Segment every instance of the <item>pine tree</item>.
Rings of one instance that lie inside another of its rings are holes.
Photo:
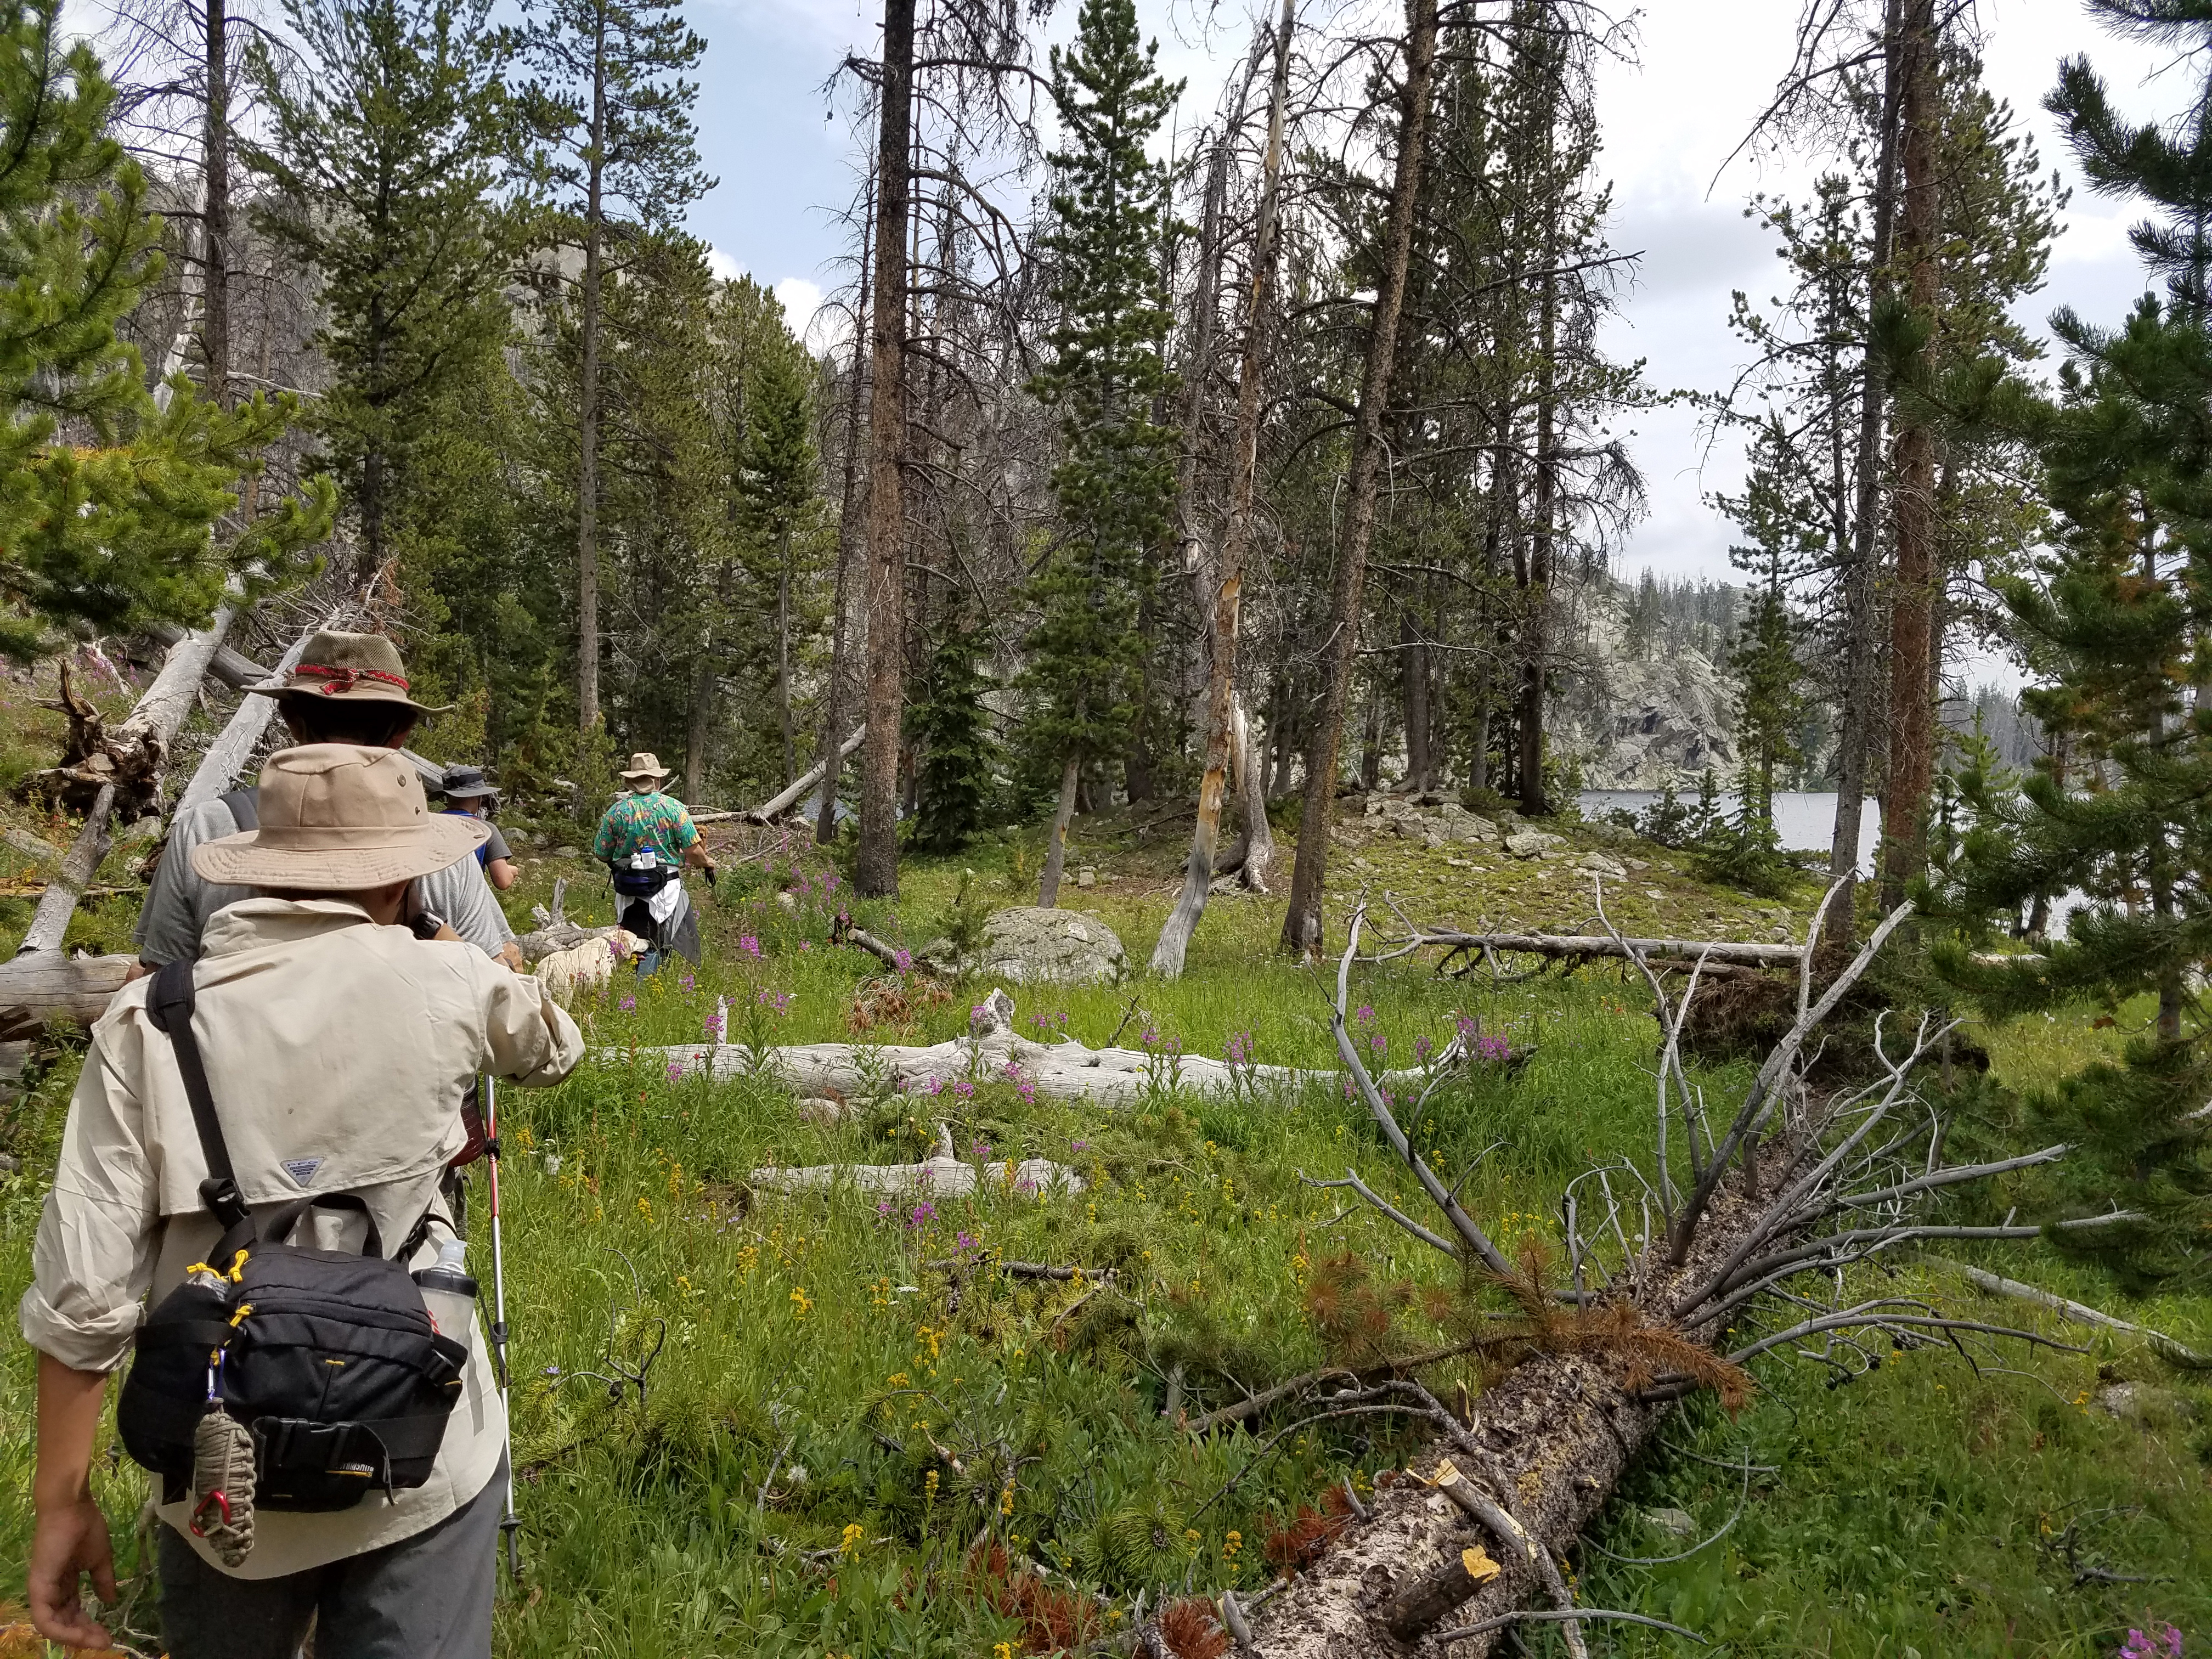
[[[919,748],[918,805],[912,833],[917,845],[945,854],[959,850],[985,823],[1000,751],[985,696],[997,686],[977,665],[978,640],[957,615],[948,617],[933,646],[919,702],[910,709],[906,727]]]
[[[295,400],[255,398],[231,412],[208,404],[180,380],[161,408],[146,391],[137,352],[118,338],[117,326],[161,271],[161,221],[146,211],[144,179],[106,128],[116,95],[88,45],[62,45],[59,0],[9,6],[0,26],[0,398],[8,413],[0,419],[0,655],[23,663],[51,647],[52,628],[82,623],[112,631],[159,620],[204,622],[229,579],[256,590],[285,576],[301,548],[326,534],[332,504],[327,489],[289,501],[224,546],[210,541],[218,520],[239,502],[235,489],[295,413]]]
[[[787,786],[797,775],[796,738],[792,699],[794,638],[799,625],[798,584],[816,562],[813,543],[821,526],[823,505],[818,492],[809,376],[789,353],[778,353],[764,360],[753,395],[739,489],[744,524],[756,540],[757,568],[773,594],[776,647],[775,684],[783,780]]]
[[[691,113],[698,86],[683,78],[704,53],[705,43],[683,20],[679,0],[531,0],[520,42],[526,58],[544,78],[531,88],[539,109],[551,112],[556,153],[545,165],[583,257],[578,300],[580,350],[576,501],[579,722],[586,730],[599,720],[599,461],[604,289],[611,245],[629,245],[626,218],[651,234],[665,230],[714,182],[699,167]]]
[[[1158,281],[1158,251],[1169,216],[1167,173],[1145,154],[1181,90],[1156,72],[1157,44],[1141,47],[1133,0],[1084,0],[1075,45],[1053,50],[1053,93],[1067,148],[1050,158],[1056,173],[1052,228],[1045,237],[1060,319],[1047,338],[1054,358],[1033,389],[1060,410],[1065,455],[1052,480],[1067,534],[1030,590],[1043,615],[1029,638],[1030,739],[1061,760],[1062,781],[1041,886],[1040,903],[1054,904],[1082,763],[1113,751],[1124,738],[1135,710],[1139,664],[1133,629],[1143,554],[1172,531],[1176,432],[1152,418],[1170,385],[1164,349],[1170,315]]]
[[[2143,1219],[2063,1234],[2068,1245],[2100,1254],[2139,1281],[2161,1277],[2199,1261],[2204,1230],[2212,1224],[2212,1121],[2201,1109],[2212,1085],[2212,1047],[2191,977],[2212,960],[2212,438],[2202,414],[2212,395],[2212,324],[2203,297],[2203,198],[2188,181],[2212,175],[2212,76],[2200,82],[2191,116],[2167,132],[2119,128],[2086,63],[2072,61],[2051,100],[2100,190],[2145,196],[2168,215],[2136,235],[2154,271],[2168,277],[2169,301],[2147,295],[2118,331],[2100,331],[2062,311],[2053,326],[2069,348],[2057,405],[2020,422],[2037,441],[2059,534],[2041,570],[1996,582],[2027,657],[2046,677],[2021,698],[2073,766],[2045,761],[2017,796],[1990,788],[1968,798],[1977,819],[1943,902],[1975,930],[2011,922],[2037,895],[2079,890],[2066,935],[2020,964],[1988,965],[1957,941],[1938,951],[1939,965],[1997,1017],[2094,998],[2115,1011],[2136,995],[2156,999],[2154,1024],[2129,1043],[2121,1064],[2095,1063],[2031,1103],[2052,1132],[2077,1146],[2064,1167],[2065,1197],[2080,1204],[2113,1205]],[[2212,17],[2199,5],[2160,7],[2162,22],[2136,4],[2098,8],[2201,60],[2212,39]]]
[[[263,46],[252,62],[268,116],[265,135],[241,149],[247,167],[270,182],[255,215],[263,232],[319,276],[325,323],[318,339],[335,378],[315,412],[331,466],[360,517],[362,576],[378,570],[421,514],[414,497],[427,444],[453,392],[481,378],[509,332],[504,289],[529,229],[525,205],[496,200],[515,113],[498,73],[507,44],[489,22],[490,0],[284,0],[285,21],[310,58],[305,72],[288,72]]]

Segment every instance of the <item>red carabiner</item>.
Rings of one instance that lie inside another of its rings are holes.
[[[207,1534],[201,1522],[210,1504],[220,1506],[222,1513],[220,1525],[228,1526],[231,1523],[231,1509],[226,1496],[220,1489],[208,1492],[195,1508],[191,1517],[191,1529],[195,1535],[204,1538]]]

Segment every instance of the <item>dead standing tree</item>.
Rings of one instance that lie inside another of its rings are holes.
[[[1254,242],[1245,341],[1240,365],[1237,422],[1231,459],[1231,503],[1218,561],[1218,586],[1212,609],[1211,661],[1206,704],[1205,763],[1183,888],[1150,959],[1152,972],[1170,979],[1179,977],[1215,872],[1219,822],[1233,761],[1242,750],[1239,784],[1248,821],[1240,860],[1249,884],[1265,891],[1266,806],[1250,787],[1249,742],[1242,742],[1235,693],[1235,672],[1244,561],[1252,538],[1261,407],[1261,380],[1269,325],[1295,0],[1283,0],[1276,31],[1261,191]],[[1192,466],[1183,468],[1182,511],[1189,523]],[[1209,216],[1218,221],[1218,188],[1209,191]],[[1204,562],[1187,531],[1187,548],[1200,569]],[[1202,276],[1201,301],[1211,311],[1212,296]]]
[[[1863,975],[1910,908],[1899,908],[1830,983],[1815,994],[1809,949],[1801,961],[1797,1018],[1725,1123],[1717,1123],[1680,1060],[1680,1034],[1700,981],[1670,994],[1635,941],[1611,936],[1653,992],[1662,1038],[1656,1077],[1654,1137],[1648,1164],[1627,1159],[1585,1170],[1560,1195],[1567,1285],[1547,1285],[1538,1261],[1512,1263],[1458,1200],[1460,1185],[1417,1156],[1389,1097],[1365,1069],[1349,1026],[1350,980],[1366,916],[1360,908],[1340,961],[1331,1019],[1340,1056],[1368,1111],[1434,1212],[1427,1221],[1397,1206],[1352,1170],[1328,1182],[1459,1265],[1468,1281],[1504,1286],[1520,1310],[1455,1352],[1485,1351],[1510,1368],[1464,1420],[1404,1376],[1340,1388],[1304,1420],[1389,1413],[1426,1422],[1440,1435],[1425,1483],[1401,1482],[1311,1571],[1277,1594],[1255,1632],[1256,1650],[1277,1659],[1426,1652],[1484,1655],[1515,1624],[1553,1621],[1579,1655],[1581,1622],[1636,1616],[1576,1606],[1557,1565],[1602,1505],[1672,1401],[1709,1385],[1729,1395],[1747,1385],[1741,1368],[1761,1355],[1788,1350],[1846,1376],[1871,1366],[1887,1348],[2047,1338],[1949,1314],[1920,1297],[1856,1292],[1848,1270],[1936,1239],[2033,1239],[2039,1226],[1953,1224],[1923,1217],[1929,1195],[2066,1156],[2063,1145],[1972,1166],[1945,1163],[1941,1115],[1920,1100],[1914,1077],[1951,1026],[1930,1015],[1894,1045],[1877,1023],[1874,1080],[1851,1091],[1820,1097],[1804,1085],[1807,1041]],[[1449,1072],[1437,1067],[1410,1110],[1416,1121]],[[2058,1222],[2072,1229],[2124,1221],[2116,1212]]]

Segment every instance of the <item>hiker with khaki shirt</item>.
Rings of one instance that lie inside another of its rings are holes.
[[[197,966],[125,985],[94,1029],[33,1248],[33,1281],[20,1304],[22,1334],[39,1352],[34,1527],[27,1578],[33,1624],[48,1639],[104,1650],[108,1639],[79,1601],[84,1574],[104,1600],[116,1595],[108,1530],[88,1480],[107,1377],[131,1360],[140,1325],[184,1282],[210,1278],[222,1193],[187,1084],[173,1001],[149,1006],[183,971],[185,1031],[204,1062],[209,1105],[244,1213],[276,1244],[295,1224],[306,1245],[360,1257],[371,1238],[405,1271],[428,1267],[453,1234],[439,1197],[441,1175],[464,1140],[461,1099],[481,1071],[532,1086],[557,1083],[583,1056],[579,1029],[538,988],[463,941],[422,940],[400,922],[410,883],[472,855],[482,832],[473,820],[431,812],[414,768],[390,749],[324,744],[280,751],[260,774],[258,829],[199,844],[190,856],[199,878],[247,893],[211,917]],[[505,1421],[481,1328],[441,1333],[459,1370],[426,1480],[395,1490],[389,1471],[350,1507],[319,1510],[260,1507],[247,1553],[231,1565],[194,1529],[210,1512],[173,1481],[155,1480],[163,1643],[173,1659],[292,1659],[313,1623],[319,1659],[484,1659],[489,1652],[497,1533],[503,1507]],[[324,1206],[289,1218],[310,1196]]]
[[[448,711],[414,701],[401,656],[392,642],[380,635],[323,630],[310,638],[297,665],[269,684],[248,689],[248,695],[272,696],[296,744],[347,743],[396,750],[404,744],[420,718]],[[247,895],[240,886],[207,881],[192,865],[191,851],[204,842],[253,828],[254,791],[237,790],[176,814],[134,933],[143,968],[198,957],[204,929],[216,911]],[[412,884],[404,918],[434,933],[438,924],[520,972],[524,965],[514,935],[489,885],[481,863],[472,852],[442,869],[428,872]]]

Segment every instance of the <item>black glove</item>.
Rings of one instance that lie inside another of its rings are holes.
[[[710,864],[704,866],[705,878],[710,888],[715,885],[718,874],[718,866]]]

